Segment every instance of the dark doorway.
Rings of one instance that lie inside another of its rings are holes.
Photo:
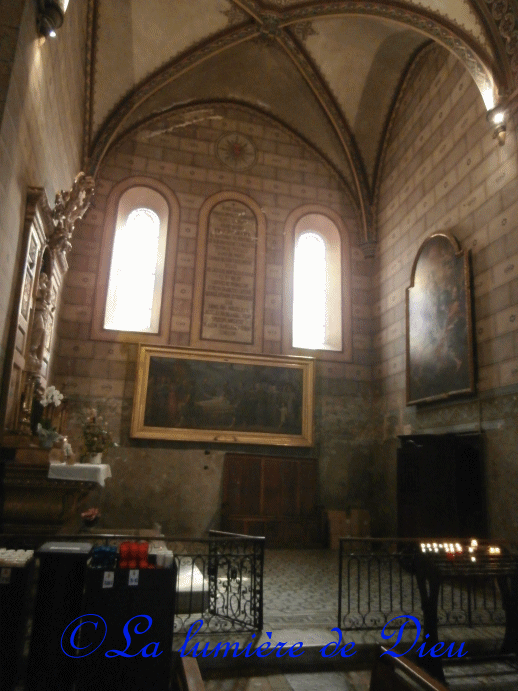
[[[487,537],[487,521],[485,484],[484,479],[482,434],[446,434],[442,435],[416,435],[399,437],[401,442],[397,457],[398,524],[398,537]]]

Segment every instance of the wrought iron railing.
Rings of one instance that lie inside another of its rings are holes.
[[[160,538],[174,554],[178,573],[175,622],[175,632],[186,632],[195,621],[202,620],[203,624],[198,633],[217,633],[261,630],[263,626],[263,594],[264,538],[211,531],[207,540],[201,540]]]
[[[409,539],[341,538],[339,556],[338,627],[344,630],[353,629],[373,630],[383,628],[388,621],[396,629],[402,624],[397,618],[407,615],[422,617],[421,600],[415,573],[414,560],[421,543],[441,544],[452,540],[428,539],[423,540]],[[504,625],[505,617],[501,596],[496,579],[485,579],[462,581],[446,579],[441,583],[438,604],[438,626],[455,626]],[[510,544],[500,541],[490,542],[505,549],[510,549]]]
[[[263,625],[263,592],[264,538],[212,531],[207,539],[194,539],[169,536],[144,537],[137,535],[89,532],[72,535],[51,535],[46,541],[85,541],[97,544],[117,545],[125,541],[138,541],[143,540],[160,543],[173,553],[177,568],[177,585],[174,626],[175,633],[187,632],[193,623],[201,619],[202,624],[197,633],[202,634],[261,630]],[[1,534],[0,539],[2,545],[37,549],[45,540],[38,536]]]
[[[210,575],[214,575],[209,593],[211,612],[216,612],[221,617],[222,613],[244,629],[252,629],[263,630],[263,582],[265,537],[240,536],[232,533],[216,531],[210,531],[209,549],[210,553]]]

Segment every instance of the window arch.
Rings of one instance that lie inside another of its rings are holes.
[[[351,355],[351,341],[349,271],[349,249],[348,236],[338,215],[325,207],[307,205],[298,209],[288,217],[286,228],[287,247],[285,272],[287,283],[285,291],[285,313],[284,346],[285,352],[315,351],[328,359],[342,358],[349,359]]]
[[[178,223],[178,202],[169,189],[157,181],[144,178],[132,178],[122,182],[113,189],[108,201],[101,257],[100,278],[95,304],[94,337],[113,339],[115,334],[122,340],[134,340],[137,333],[139,341],[163,342],[167,337],[166,331],[172,299],[172,281],[170,275],[173,264],[176,240],[176,233],[169,233],[172,223]]]
[[[133,187],[123,194],[119,202],[115,234],[113,244],[103,327],[107,329],[148,333],[158,333],[159,324],[168,214],[167,206],[162,196],[152,190],[139,187]],[[145,206],[138,197],[145,196]]]

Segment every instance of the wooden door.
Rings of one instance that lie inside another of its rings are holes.
[[[304,459],[292,457],[260,456],[240,454],[227,454],[225,458],[223,485],[222,526],[224,530],[252,535],[264,535],[267,539],[267,546],[294,546],[319,544],[321,537],[321,520],[317,505],[318,487],[317,459]]]

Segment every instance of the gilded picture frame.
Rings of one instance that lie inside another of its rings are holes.
[[[130,435],[135,438],[198,442],[209,442],[295,446],[311,446],[313,441],[314,383],[314,359],[307,357],[280,357],[212,352],[185,348],[174,348],[139,345],[136,384]]]
[[[410,286],[406,291],[406,372],[407,404],[413,404],[437,401],[460,395],[474,393],[475,389],[472,322],[472,308],[469,261],[469,252],[462,250],[456,238],[447,233],[435,233],[424,241],[417,252],[412,269]]]

